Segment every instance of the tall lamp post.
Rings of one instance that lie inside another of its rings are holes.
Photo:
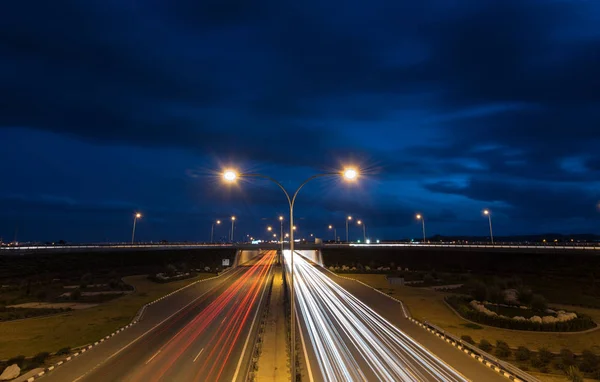
[[[349,240],[348,225],[349,221],[353,220],[352,219],[352,216],[347,216],[346,221],[346,241],[348,244]]]
[[[489,223],[489,227],[491,243],[493,246],[494,242],[493,232],[492,225],[491,212],[487,209],[483,211],[483,214],[487,216],[488,218]]]
[[[283,251],[284,247],[283,240],[283,222],[284,218],[283,216],[279,216],[280,226],[280,236],[281,252],[281,256],[283,256]]]
[[[334,242],[337,242],[337,233],[336,229],[333,225],[329,225],[328,228],[329,230],[333,230],[334,236]]]
[[[132,237],[131,242],[132,246],[134,243],[134,239],[135,235],[136,225],[137,219],[138,219],[142,217],[141,213],[135,213],[134,216],[133,224]]]
[[[352,181],[358,177],[358,171],[352,168],[348,168],[339,173],[326,173],[314,175],[306,179],[295,191],[291,197],[283,185],[278,181],[268,176],[254,173],[240,174],[233,170],[226,170],[223,175],[224,179],[229,182],[233,182],[239,177],[252,177],[261,178],[273,182],[282,190],[286,197],[289,205],[290,215],[290,276],[290,286],[291,308],[290,321],[291,339],[290,343],[291,371],[292,381],[296,381],[295,332],[295,308],[294,285],[294,230],[295,230],[293,214],[296,198],[300,190],[309,182],[315,179],[328,176],[343,176],[344,179]]]
[[[237,217],[233,216],[231,218],[232,227],[231,228],[231,235],[230,239],[233,244],[234,240],[234,226],[236,218]]]
[[[416,217],[417,220],[421,220],[422,224],[423,242],[424,244],[426,241],[426,236],[425,225],[424,216],[420,214],[417,214]]]
[[[363,231],[363,243],[366,243],[366,225],[362,220],[358,220],[357,223],[358,225],[362,225]]]
[[[211,230],[211,243],[214,243],[214,228],[215,224],[220,225],[221,223],[221,221],[220,220],[216,220],[216,221],[212,223]]]

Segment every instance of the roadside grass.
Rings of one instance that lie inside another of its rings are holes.
[[[533,351],[544,347],[553,352],[558,352],[565,347],[575,353],[579,353],[588,348],[596,353],[600,352],[600,330],[596,330],[586,333],[541,333],[501,329],[484,326],[480,329],[473,328],[469,323],[450,310],[443,300],[446,293],[437,292],[429,289],[392,285],[388,284],[385,275],[375,274],[343,274],[343,276],[359,280],[385,293],[391,294],[395,297],[403,301],[413,317],[421,321],[428,321],[458,336],[466,335],[470,336],[477,342],[484,338],[494,344],[498,340],[507,342],[512,349],[523,345]],[[600,310],[564,305],[551,304],[551,306],[571,311],[576,311],[591,316],[596,322],[600,324]]]
[[[144,275],[123,277],[124,282],[135,287],[134,292],[92,308],[72,311],[59,315],[8,322],[0,322],[0,359],[6,359],[19,355],[32,356],[42,351],[53,352],[65,347],[78,347],[95,341],[123,326],[128,324],[143,305],[195,281],[211,277],[215,275],[214,273],[201,273],[197,277],[163,284],[152,282]]]

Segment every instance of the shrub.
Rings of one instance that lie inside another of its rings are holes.
[[[539,354],[535,354],[531,356],[530,361],[532,367],[537,368],[541,368],[545,365],[542,361],[539,356]]]
[[[579,369],[575,366],[569,366],[567,370],[566,369],[566,374],[568,378],[569,381],[574,382],[583,382],[584,380],[582,374]]]
[[[24,363],[25,357],[24,355],[19,355],[8,360],[7,363],[9,365],[16,364],[21,368],[22,368]]]
[[[470,337],[472,336],[467,335],[463,335],[462,337],[461,335],[461,340],[467,343],[474,345],[475,343],[475,341]]]
[[[512,352],[507,343],[503,341],[497,340],[496,343],[496,347],[495,352],[496,356],[503,358],[507,358],[511,356]]]
[[[33,363],[40,364],[44,363],[47,358],[48,358],[50,354],[47,352],[41,352],[37,354],[32,358]]]
[[[517,290],[518,295],[518,299],[521,304],[528,306],[530,306],[533,298],[533,295],[532,290],[526,287],[522,286]]]
[[[470,283],[469,290],[470,288],[470,294],[472,298],[478,301],[483,301],[487,299],[488,293],[487,287],[486,284],[479,280],[475,280]]]
[[[92,274],[90,273],[84,273],[86,274],[82,275],[80,282],[80,286],[83,290],[84,289],[89,285],[92,283]]]
[[[595,372],[600,369],[600,358],[590,350],[584,350],[582,353],[582,360],[580,366],[581,371],[591,373]]]
[[[537,311],[544,312],[546,311],[548,307],[547,304],[546,300],[543,296],[536,294],[537,295],[533,295],[532,299],[531,304],[532,309]]]
[[[492,350],[492,346],[490,342],[484,339],[481,339],[479,343],[478,347],[485,352],[488,352]]]
[[[47,292],[45,290],[41,290],[36,293],[36,294],[37,299],[42,301],[46,299],[47,295]]]
[[[526,361],[530,359],[531,358],[531,354],[530,350],[527,347],[521,346],[516,350],[515,355],[516,359],[520,361]]]
[[[538,357],[543,364],[546,365],[550,363],[553,360],[554,356],[547,348],[540,348],[538,352]]]
[[[557,365],[558,368],[564,371],[568,370],[570,366],[572,366],[576,365],[575,354],[574,356],[573,352],[568,349],[562,349],[560,352],[559,361]]]
[[[503,290],[496,286],[491,286],[493,287],[488,288],[488,297],[491,302],[498,303],[504,303],[504,295]]]
[[[172,276],[176,274],[177,270],[177,268],[172,264],[168,264],[166,267],[165,272],[167,276]]]
[[[70,299],[76,301],[80,299],[81,297],[81,292],[80,288],[76,288],[71,292],[70,297]]]
[[[428,273],[424,275],[423,278],[424,283],[432,283],[436,280],[435,279],[430,273]]]
[[[58,355],[65,355],[70,354],[71,350],[71,348],[69,347],[65,347],[60,349],[55,353]]]

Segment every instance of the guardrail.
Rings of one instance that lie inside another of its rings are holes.
[[[511,364],[497,358],[473,345],[466,342],[454,335],[442,329],[435,325],[425,321],[425,325],[430,328],[439,333],[442,337],[454,342],[456,345],[460,345],[473,353],[477,354],[484,358],[484,360],[501,369],[506,371],[516,378],[515,380],[531,382],[541,382],[540,380],[534,377]]]
[[[442,248],[470,248],[503,249],[529,249],[552,250],[577,250],[600,251],[600,245],[587,246],[567,245],[524,245],[484,244],[443,244],[421,243],[386,243],[372,244],[351,243],[347,244],[325,244],[325,246],[339,246],[362,247],[413,247],[417,248],[421,247]]]
[[[169,249],[208,248],[224,248],[235,247],[231,244],[132,244],[106,244],[108,245],[101,244],[99,245],[39,245],[17,246],[1,246],[0,251],[21,251],[44,250],[67,250],[90,249],[94,249],[98,250],[103,249]]]

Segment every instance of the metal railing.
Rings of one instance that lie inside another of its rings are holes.
[[[534,377],[513,365],[505,361],[499,359],[473,345],[464,341],[456,336],[442,329],[435,325],[425,321],[424,324],[434,330],[438,332],[443,336],[468,349],[472,352],[478,354],[489,362],[519,378],[520,380],[530,382],[541,382],[540,380]]]

